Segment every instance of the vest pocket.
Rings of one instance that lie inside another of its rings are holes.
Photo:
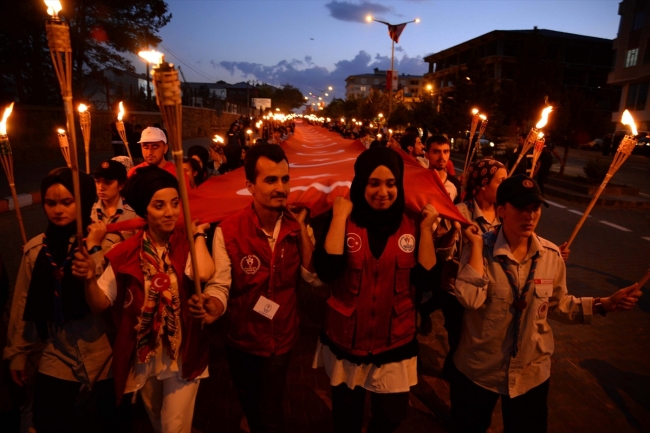
[[[391,322],[390,345],[409,336],[414,335],[415,329],[415,307],[411,298],[404,298],[393,306]]]
[[[356,322],[355,306],[348,306],[333,296],[330,296],[327,301],[328,306],[326,316],[326,322],[325,331],[328,338],[337,344],[345,348],[352,348],[354,341],[355,322]]]
[[[359,294],[362,278],[363,268],[363,260],[355,260],[349,259],[347,264],[348,268],[346,275],[346,280],[343,286],[344,290],[353,294],[354,296]]]
[[[410,288],[410,273],[411,269],[415,266],[415,258],[413,254],[407,255],[398,255],[396,262],[395,277],[395,289],[396,293],[400,293],[406,291]]]

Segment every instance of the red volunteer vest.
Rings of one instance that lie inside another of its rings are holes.
[[[299,248],[300,225],[289,215],[285,214],[282,220],[281,227],[272,252],[266,235],[259,224],[259,221],[252,204],[226,219],[220,224],[223,234],[226,250],[231,261],[232,282],[229,295],[228,306],[224,319],[228,343],[235,347],[258,356],[269,356],[274,353],[279,355],[288,352],[297,341],[299,320],[297,314],[295,289],[299,280],[301,262]],[[280,305],[272,320],[254,311],[254,307],[260,298],[264,296]]]
[[[113,320],[117,333],[113,347],[113,368],[114,382],[118,404],[123,396],[132,363],[135,362],[135,349],[137,337],[136,328],[144,301],[144,277],[140,262],[140,251],[143,232],[141,229],[136,235],[117,245],[105,255],[115,272],[117,284],[117,296],[111,310]],[[176,228],[170,239],[171,246],[170,259],[178,280],[183,282],[179,286],[179,295],[181,300],[182,340],[179,354],[182,364],[182,377],[187,380],[192,380],[200,375],[208,365],[209,356],[207,336],[201,328],[201,322],[191,317],[187,302],[194,292],[194,285],[184,273],[186,261],[189,251],[184,230]]]
[[[327,303],[325,330],[327,337],[339,347],[356,356],[364,356],[376,354],[404,345],[411,341],[415,335],[415,291],[410,282],[410,272],[416,263],[415,254],[416,234],[413,222],[404,216],[398,231],[390,237],[381,257],[377,260],[373,257],[369,247],[366,230],[355,225],[352,221],[348,220],[346,230],[347,271],[332,284],[332,294]]]

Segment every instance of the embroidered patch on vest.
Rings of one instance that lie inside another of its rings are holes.
[[[414,251],[415,247],[415,239],[413,235],[409,234],[404,234],[399,238],[398,243],[399,247],[402,251],[407,253],[411,253]]]
[[[243,257],[240,263],[241,269],[247,274],[252,275],[256,273],[260,267],[260,262],[259,258],[255,255],[248,255]]]
[[[362,245],[361,239],[359,235],[355,233],[348,233],[347,236],[346,240],[346,244],[348,249],[349,250],[347,251],[352,253],[357,252],[361,249]]]
[[[527,188],[531,188],[535,186],[531,180],[526,179],[522,181],[522,185]]]
[[[127,289],[126,296],[125,294],[125,299],[123,304],[123,308],[126,308],[130,306],[133,301],[133,295],[130,289]]]

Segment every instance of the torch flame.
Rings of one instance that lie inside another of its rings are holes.
[[[214,142],[217,143],[224,143],[224,139],[220,136],[219,135],[215,135],[215,137],[213,139]]]
[[[58,17],[58,11],[59,13],[62,9],[61,3],[57,0],[44,0],[45,3],[48,8],[47,11],[48,14],[53,17],[56,18]]]
[[[80,104],[78,108],[79,113],[82,113],[87,111],[88,107],[84,104]]]
[[[634,136],[638,135],[638,132],[633,118],[630,112],[626,109],[623,113],[621,120],[621,123],[625,125],[629,125],[631,129]]]
[[[121,101],[119,104],[119,111],[117,119],[118,121],[122,121],[124,114],[123,102]]]
[[[154,67],[160,65],[163,61],[164,56],[162,53],[155,51],[151,50],[153,51],[141,51],[137,54],[146,61],[154,65]]]
[[[2,121],[0,121],[0,135],[5,136],[7,135],[6,128],[6,123],[8,118],[12,112],[13,110],[14,103],[12,102],[5,110],[2,119]]]
[[[486,120],[488,118],[484,115],[482,114],[478,116],[480,117],[479,118],[482,120]]]
[[[548,120],[548,116],[553,109],[553,106],[549,106],[543,109],[540,121],[536,124],[536,129],[542,128],[546,125]]]
[[[65,134],[65,130],[60,128],[58,129],[57,130],[58,134],[62,134],[61,135]]]
[[[539,132],[538,135],[538,140],[540,140],[544,137],[544,133],[543,132]]]
[[[479,110],[475,108],[474,109],[473,108],[471,112],[473,115],[477,115],[479,112]]]

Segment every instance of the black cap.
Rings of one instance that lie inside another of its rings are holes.
[[[126,167],[121,163],[117,161],[113,160],[108,160],[101,163],[96,169],[93,175],[95,179],[102,178],[109,181],[116,180],[120,183],[126,182],[127,178],[127,174]]]
[[[499,186],[497,192],[497,205],[504,205],[508,202],[515,207],[521,209],[533,203],[543,203],[547,208],[548,205],[537,184],[533,179],[528,176],[520,174],[512,176],[504,180]]]

